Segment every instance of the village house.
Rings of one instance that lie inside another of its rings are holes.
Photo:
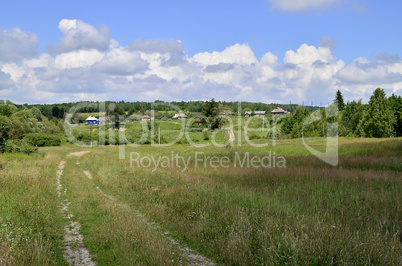
[[[184,119],[188,117],[183,113],[177,113],[171,118],[176,119]]]
[[[283,115],[288,112],[286,112],[286,111],[279,107],[275,108],[275,109],[271,111],[271,115]]]
[[[194,122],[198,125],[205,123],[204,119],[203,118],[199,118]]]
[[[252,117],[264,117],[266,115],[266,111],[254,111],[254,116]],[[246,111],[245,113],[245,117],[251,117],[251,116],[253,112],[251,111]]]
[[[141,121],[150,121],[151,119],[149,115],[145,115],[141,117]]]

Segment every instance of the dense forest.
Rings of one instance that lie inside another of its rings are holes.
[[[266,117],[270,124],[275,124],[275,136],[286,138],[297,138],[303,136],[327,136],[330,123],[339,122],[335,134],[350,137],[397,137],[402,136],[402,97],[393,94],[387,97],[383,89],[377,88],[366,105],[361,100],[344,103],[343,97],[340,91],[336,93],[332,106],[338,107],[331,115],[331,106],[324,108],[317,106],[301,106],[294,104],[269,104],[263,103],[241,102],[242,111],[267,111]],[[101,111],[105,111],[106,115],[118,114],[126,116],[149,114],[152,107],[159,116],[168,115],[172,116],[177,109],[171,106],[176,106],[188,115],[205,114],[207,117],[224,113],[231,113],[237,115],[239,102],[216,102],[213,98],[211,101],[167,102],[159,101],[151,102],[130,102],[120,101],[67,103],[55,104],[28,104],[18,105],[6,100],[0,100],[0,148],[7,139],[18,140],[41,146],[52,144],[59,145],[64,136],[64,130],[63,126],[66,113],[73,111],[77,112],[73,122],[82,122],[87,115],[79,117],[78,113],[91,113],[95,115]],[[271,117],[270,111],[277,107],[281,107],[289,113],[280,117]],[[77,110],[73,110],[76,105],[82,106]]]

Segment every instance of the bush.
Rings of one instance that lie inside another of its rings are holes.
[[[182,138],[176,143],[187,145],[191,144],[187,138],[186,136],[182,136]]]
[[[258,139],[263,139],[264,137],[259,135],[255,133],[251,133],[249,136],[249,140]]]
[[[27,144],[34,146],[42,147],[47,146],[60,146],[61,144],[61,138],[58,136],[54,135],[50,135],[42,133],[28,133],[30,134],[26,134],[23,140],[27,142]]]
[[[2,152],[7,152],[11,153],[13,152],[18,153],[22,152],[27,154],[29,155],[34,152],[36,152],[39,150],[38,149],[30,144],[25,140],[9,140],[4,143],[4,150],[3,148]]]
[[[273,127],[269,129],[266,136],[267,139],[271,139],[275,140],[281,138],[282,134],[281,130],[277,127]]]
[[[0,153],[4,153],[6,149],[6,142],[5,138],[0,137]]]
[[[76,134],[76,139],[80,141],[86,142],[90,142],[91,139],[90,134],[91,133],[85,132],[80,132],[80,134],[79,132],[77,136]]]
[[[208,128],[204,128],[202,131],[204,139],[205,140],[209,140]]]

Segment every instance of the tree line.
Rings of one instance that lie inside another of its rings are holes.
[[[398,137],[402,136],[402,97],[394,94],[387,98],[384,90],[378,87],[373,93],[369,100],[368,104],[363,104],[361,99],[357,101],[354,100],[345,104],[343,98],[342,94],[338,89],[333,104],[337,110],[331,107],[321,110],[317,110],[311,114],[304,106],[298,106],[294,114],[278,122],[281,124],[281,134],[287,135],[293,138],[301,137],[303,132],[303,136],[319,137],[328,135],[328,126],[337,121],[338,127],[334,133],[340,136],[355,137],[374,137],[378,138],[385,137]],[[302,131],[302,128],[308,118],[315,121],[309,123]]]
[[[360,137],[397,137],[402,136],[402,97],[393,94],[387,98],[383,89],[377,87],[367,104],[363,104],[361,99],[345,103],[341,92],[337,91],[333,103],[337,108],[336,114],[331,114],[331,108],[321,108],[317,106],[306,107],[293,104],[274,104],[241,102],[242,114],[244,110],[257,111],[267,111],[267,117],[271,124],[278,124],[277,133],[285,137],[297,138],[303,136],[326,136],[332,130],[329,126],[334,122],[338,122],[338,127],[336,132],[339,136]],[[22,139],[28,134],[62,134],[65,114],[79,103],[16,105],[9,101],[0,100],[0,139]],[[106,113],[115,116],[122,115],[142,114],[149,113],[152,106],[160,116],[177,111],[173,106],[177,106],[189,115],[202,115],[210,120],[212,128],[219,128],[222,122],[218,115],[225,113],[237,114],[239,102],[216,101],[213,99],[209,101],[167,102],[157,100],[153,103],[147,102],[128,102],[122,101],[118,102],[108,101],[104,102],[81,102],[83,107],[79,109],[79,113],[95,113],[99,112],[100,103],[105,107]],[[270,116],[270,111],[279,106],[290,113],[278,119]],[[306,119],[312,119],[313,121],[303,128]]]

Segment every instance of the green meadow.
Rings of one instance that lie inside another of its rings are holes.
[[[63,255],[63,239],[67,222],[60,212],[61,199],[68,199],[73,221],[80,221],[83,242],[98,265],[152,264],[185,265],[193,263],[179,246],[186,246],[217,264],[229,265],[340,264],[402,265],[402,138],[339,138],[339,165],[332,166],[311,155],[300,139],[271,140],[266,147],[252,147],[241,132],[242,146],[236,142],[232,145],[198,147],[197,144],[210,144],[200,132],[191,132],[192,144],[182,142],[169,146],[136,145],[80,147],[69,143],[59,147],[46,147],[31,155],[8,153],[0,154],[0,264],[37,265],[49,264],[62,265],[68,264]],[[67,161],[61,180],[65,192],[60,200],[56,191],[56,173],[60,161]],[[172,123],[161,124],[164,139],[170,141],[176,138],[177,130]],[[307,140],[308,145],[321,152],[325,151],[326,139],[312,138]],[[126,136],[135,137],[139,124],[128,127]],[[217,142],[227,141],[228,135],[219,130]],[[255,165],[238,164],[245,158],[254,159]],[[78,151],[91,151],[80,157],[67,155]],[[259,144],[268,143],[265,138],[253,138],[253,143]],[[151,158],[166,160],[156,168]],[[89,127],[75,128],[77,134],[88,131]],[[270,168],[260,161],[270,157]],[[235,130],[236,140],[240,136]],[[90,173],[90,179],[84,172]],[[185,168],[182,159],[187,163]]]

